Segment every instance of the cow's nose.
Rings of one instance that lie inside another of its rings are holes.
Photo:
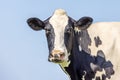
[[[60,54],[54,54],[54,58],[56,58],[56,59],[60,57]]]
[[[57,50],[58,51],[55,50],[53,51],[52,52],[50,55],[48,60],[51,62],[53,62],[58,63],[63,61],[65,55],[64,52]]]

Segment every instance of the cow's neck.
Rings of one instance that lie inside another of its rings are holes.
[[[72,80],[83,80],[81,79],[82,75],[80,77],[80,74],[78,79],[77,70],[78,65],[79,67],[78,63],[80,64],[79,60],[78,62],[79,53],[79,48],[76,37],[74,34],[73,39],[73,44],[72,48],[70,52],[69,61],[64,62],[60,64],[60,66],[63,70],[70,78]]]
[[[79,36],[76,35],[72,38],[74,39],[73,42],[73,46],[69,57],[69,61],[67,61],[61,64],[60,65],[64,72],[68,74],[71,79],[72,80],[82,80],[83,77],[85,72],[88,73],[85,75],[86,79],[87,80],[87,78],[91,78],[89,79],[92,80],[92,78],[89,74],[90,73],[91,75],[92,69],[91,71],[90,63],[93,62],[94,64],[94,57],[90,56],[91,55],[87,53],[81,49],[80,51],[80,47],[78,43],[77,38]],[[94,73],[93,74],[94,76]],[[91,77],[88,77],[89,76]]]

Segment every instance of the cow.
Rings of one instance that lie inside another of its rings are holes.
[[[120,38],[118,37],[120,33],[120,22],[105,22],[93,23],[92,25],[93,19],[90,17],[86,17],[88,16],[83,17],[78,20],[77,21],[67,15],[66,11],[62,9],[59,9],[55,10],[52,16],[51,16],[47,19],[43,21],[38,18],[34,17],[28,19],[27,22],[30,27],[34,30],[37,31],[41,30],[45,30],[45,33],[47,38],[49,53],[48,61],[59,64],[63,71],[67,74],[70,79],[71,80],[118,80],[120,76],[120,61],[119,63],[120,57],[119,58],[120,54],[119,55],[120,49],[119,44]]]

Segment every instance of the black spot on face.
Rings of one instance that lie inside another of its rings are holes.
[[[64,42],[66,47],[69,53],[71,51],[73,43],[73,33],[74,31],[72,27],[69,26],[71,25],[67,25],[65,29],[64,35],[65,34],[64,38]]]
[[[66,25],[64,33],[64,42],[68,52],[70,52],[72,50],[73,44],[73,40],[74,34],[73,36],[74,32],[74,24],[71,19],[70,17],[67,25]]]
[[[48,43],[49,53],[51,53],[51,51],[52,51],[54,47],[54,43],[55,35],[54,30],[51,24],[50,23],[46,23],[45,29],[47,41]]]

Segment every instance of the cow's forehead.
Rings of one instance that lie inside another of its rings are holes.
[[[65,28],[68,23],[69,18],[68,17],[66,12],[62,9],[59,9],[55,10],[55,11],[52,16],[49,20],[49,22],[52,26],[54,29],[58,29],[62,30],[65,29]]]

